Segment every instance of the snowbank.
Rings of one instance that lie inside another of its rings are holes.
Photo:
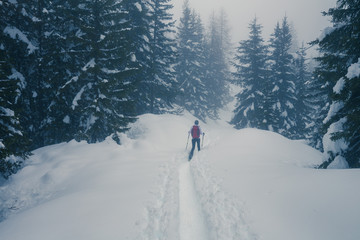
[[[119,239],[182,240],[196,236],[196,239],[221,240],[237,239],[248,240],[253,239],[276,240],[282,239],[303,240],[360,240],[360,231],[357,226],[360,214],[358,206],[360,199],[360,189],[349,187],[360,180],[359,170],[317,170],[312,167],[321,162],[321,153],[297,141],[291,141],[275,133],[253,129],[235,130],[224,122],[212,122],[201,125],[205,133],[204,147],[201,152],[196,152],[192,161],[187,163],[186,143],[189,129],[195,119],[190,114],[183,116],[164,115],[160,116],[148,115],[141,116],[128,133],[121,138],[123,145],[119,146],[109,139],[103,143],[93,144],[72,141],[36,150],[23,169],[0,188],[0,205],[4,219],[0,224],[0,235],[2,240],[37,240],[41,239],[64,240]],[[193,224],[186,223],[190,219],[199,219]]]

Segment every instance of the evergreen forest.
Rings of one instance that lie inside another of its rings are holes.
[[[108,136],[121,145],[119,134],[127,131],[138,116],[148,113],[156,114],[189,112],[202,121],[219,118],[219,111],[231,102],[233,89],[237,89],[231,123],[235,129],[256,128],[276,132],[290,139],[303,140],[311,146],[323,152],[324,162],[318,168],[330,168],[334,162],[342,163],[344,168],[360,168],[360,2],[352,0],[338,0],[336,6],[327,10],[323,15],[330,18],[332,26],[324,30],[322,36],[309,43],[294,44],[294,31],[289,22],[290,16],[280,17],[269,39],[263,37],[261,24],[258,18],[249,19],[248,38],[233,45],[225,11],[219,11],[204,21],[191,6],[188,0],[184,2],[180,19],[175,19],[171,13],[173,6],[170,0],[51,0],[0,0],[0,174],[5,179],[20,169],[33,150],[49,145],[73,140],[94,143],[104,141]],[[315,59],[307,58],[308,48],[316,49],[319,53]]]

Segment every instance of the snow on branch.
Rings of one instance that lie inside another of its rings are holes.
[[[352,64],[348,69],[348,72],[346,76],[348,79],[352,79],[360,76],[360,58],[359,58],[357,63]]]
[[[84,72],[88,70],[90,68],[94,68],[96,63],[95,64],[95,59],[93,58],[82,68],[82,72],[83,70]]]
[[[342,102],[333,102],[330,107],[327,117],[323,120],[323,123],[326,124],[331,118],[337,114],[339,110],[340,110],[344,107],[344,103]]]
[[[28,53],[31,54],[39,47],[34,46],[29,40],[25,34],[15,27],[11,27],[7,26],[4,30],[3,32],[11,37],[11,38],[16,40],[17,38],[28,45],[28,47],[27,47],[29,51]]]
[[[343,89],[344,89],[345,84],[345,80],[344,78],[340,78],[337,82],[336,84],[333,88],[333,92],[337,94],[340,94]]]

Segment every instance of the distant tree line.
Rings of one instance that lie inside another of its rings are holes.
[[[234,74],[235,81],[241,86],[241,91],[236,95],[237,103],[232,121],[236,128],[252,127],[277,132],[291,139],[303,139],[307,137],[313,138],[307,135],[307,128],[313,123],[313,119],[309,117],[315,107],[310,100],[312,93],[306,88],[313,80],[305,61],[306,55],[304,46],[293,52],[292,30],[286,16],[281,23],[277,23],[273,33],[268,43],[266,43],[262,36],[262,26],[257,22],[257,18],[253,19],[249,26],[250,31],[248,40],[241,41],[236,51],[236,55],[233,64],[236,70]]]
[[[0,174],[5,178],[15,172],[33,149],[74,139],[91,143],[102,141],[109,136],[120,144],[119,133],[126,131],[140,114],[189,111],[202,120],[218,117],[218,111],[228,98],[228,85],[226,81],[229,75],[227,59],[229,39],[225,15],[212,16],[208,32],[204,27],[198,14],[191,10],[187,0],[184,4],[183,15],[176,29],[171,10],[172,6],[169,0],[79,0],[56,0],[52,1],[38,0],[0,0]]]
[[[324,152],[324,163],[318,167],[323,168],[349,168],[356,168],[360,167],[360,65],[360,10],[358,1],[338,0],[336,6],[323,13],[326,16],[331,16],[333,27],[324,29],[323,36],[309,44],[319,47],[320,56],[316,58],[317,65],[314,71],[310,71],[306,57],[306,48],[303,46],[295,51],[291,48],[292,40],[292,33],[287,17],[277,24],[268,43],[262,38],[262,27],[255,18],[249,25],[249,38],[239,43],[233,65],[236,70],[234,74],[235,81],[241,86],[240,92],[236,95],[237,103],[231,123],[237,128],[252,127],[277,132],[291,139],[306,139],[310,145]]]

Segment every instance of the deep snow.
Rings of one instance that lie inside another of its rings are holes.
[[[275,133],[253,129],[235,130],[224,121],[219,121],[201,125],[205,135],[204,148],[199,152],[195,152],[193,160],[188,163],[185,148],[189,129],[195,119],[189,113],[183,116],[163,115],[143,115],[127,134],[122,136],[123,145],[117,145],[110,139],[102,143],[93,144],[72,141],[35,150],[23,169],[0,188],[1,213],[5,220],[0,223],[0,240],[92,240],[133,239],[164,240],[207,239],[212,240],[249,239],[278,240],[360,240],[360,229],[358,225],[360,218],[360,190],[354,185],[360,181],[360,170],[320,170],[312,168],[321,162],[321,154],[300,141],[291,141]]]

